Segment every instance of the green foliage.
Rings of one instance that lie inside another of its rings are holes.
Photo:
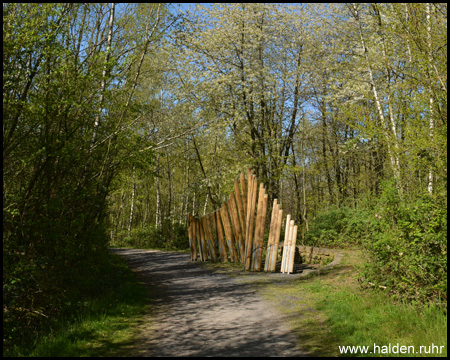
[[[347,247],[353,245],[361,245],[365,239],[371,235],[377,226],[376,222],[372,218],[373,212],[359,207],[354,209],[345,206],[340,208],[333,208],[326,212],[319,213],[310,225],[310,231],[305,236],[305,244],[315,246],[336,247]]]
[[[3,190],[3,296],[4,346],[10,348],[18,344],[28,344],[56,318],[66,311],[68,301],[98,294],[102,289],[102,268],[109,241],[106,235],[107,223],[107,207],[106,200],[112,180],[126,160],[136,166],[145,167],[152,162],[151,150],[136,157],[137,148],[147,146],[146,137],[136,130],[136,113],[139,109],[131,95],[134,89],[129,79],[137,79],[135,62],[146,52],[140,37],[132,44],[124,40],[125,34],[118,12],[110,25],[109,18],[114,12],[111,4],[45,4],[3,3],[3,169],[4,173]],[[113,39],[108,39],[109,26],[114,28]]]
[[[381,356],[374,354],[373,344],[380,346],[386,346],[390,344],[413,345],[416,351],[419,351],[419,347],[431,344],[442,346],[443,353],[433,356],[446,356],[447,350],[447,314],[441,307],[432,304],[428,306],[414,305],[404,301],[393,301],[387,298],[385,293],[364,293],[359,290],[347,289],[337,292],[326,289],[326,292],[318,305],[318,309],[323,310],[328,316],[327,325],[331,327],[331,331],[337,338],[339,346],[369,346],[369,354],[349,354],[341,356],[351,356],[368,357]]]
[[[107,338],[109,343],[117,345],[117,341],[131,335],[131,328],[136,325],[132,318],[141,314],[144,308],[148,303],[148,292],[137,280],[135,275],[118,256],[106,253],[96,259],[100,265],[96,268],[90,267],[84,272],[93,272],[88,276],[73,276],[77,283],[72,286],[74,291],[64,299],[60,313],[49,321],[45,326],[41,326],[35,337],[26,341],[15,342],[13,346],[5,346],[3,356],[116,356],[118,350],[117,346],[105,346]],[[84,287],[79,286],[80,281],[86,282]],[[5,345],[12,345],[8,340]]]
[[[445,202],[427,193],[415,197],[407,202],[400,197],[391,183],[386,183],[380,203],[380,232],[374,233],[371,239],[366,239],[365,246],[371,253],[371,260],[365,267],[362,277],[364,283],[372,282],[378,285],[386,286],[395,297],[405,297],[410,300],[425,302],[441,302],[447,299],[447,211]]]
[[[358,207],[354,209],[346,207],[336,208],[318,215],[311,224],[311,229],[305,236],[305,245],[347,248],[353,245],[364,247],[370,255],[361,274],[362,286],[384,285],[394,297],[423,302],[439,302],[446,301],[447,293],[447,215],[446,204],[442,197],[432,196],[427,192],[406,199],[400,194],[394,181],[384,181],[382,185],[382,193],[376,207]]]

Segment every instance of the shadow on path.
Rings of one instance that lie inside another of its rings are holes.
[[[189,254],[148,250],[126,249],[110,249],[114,253],[123,256],[132,270],[136,272],[140,280],[150,287],[152,301],[157,308],[157,328],[149,330],[142,326],[142,335],[132,355],[139,356],[308,356],[298,348],[296,338],[289,327],[287,319],[259,296],[251,285],[239,282],[223,274],[218,274],[208,269],[195,266],[189,262]]]

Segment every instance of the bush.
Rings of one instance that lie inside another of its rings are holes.
[[[310,230],[305,237],[305,244],[314,246],[337,247],[361,246],[368,250],[369,257],[360,275],[361,282],[366,286],[372,284],[385,286],[394,297],[423,302],[434,302],[447,301],[447,218],[446,198],[436,195],[432,196],[427,192],[420,194],[410,194],[402,196],[398,192],[394,182],[389,181],[382,184],[382,193],[376,206],[363,205],[355,209],[347,207],[336,208],[318,215],[311,223]]]
[[[359,245],[363,243],[365,239],[371,235],[376,225],[371,211],[359,208],[354,209],[346,207],[332,209],[324,213],[320,213],[311,224],[310,230],[305,236],[305,244],[313,246],[344,247],[351,245]]]
[[[388,185],[384,192],[381,200],[380,207],[383,211],[379,220],[381,231],[374,233],[373,239],[366,241],[365,246],[371,254],[371,261],[366,265],[361,277],[365,283],[370,282],[386,286],[395,297],[401,297],[421,302],[446,300],[447,294],[447,237],[446,232],[447,222],[446,218],[447,212],[445,204],[441,204],[427,193],[417,197],[409,203],[402,201],[397,195],[393,195],[393,189]]]

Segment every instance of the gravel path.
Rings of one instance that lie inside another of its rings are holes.
[[[251,286],[238,281],[224,274],[215,273],[210,270],[196,266],[189,262],[189,254],[151,250],[123,249],[112,249],[113,252],[124,257],[130,268],[138,274],[140,280],[153,289],[159,289],[152,298],[156,307],[160,307],[162,311],[157,311],[157,329],[145,329],[145,319],[136,349],[129,355],[138,356],[305,356],[309,355],[299,349],[286,319],[267,302],[261,298]]]

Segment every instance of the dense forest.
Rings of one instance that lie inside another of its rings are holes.
[[[174,4],[27,4],[3,3],[3,296],[4,346],[33,337],[44,323],[66,309],[70,300],[99,292],[103,260],[112,246],[182,249],[188,248],[187,214],[202,215],[218,209],[233,188],[233,180],[251,167],[267,190],[270,205],[276,197],[299,226],[298,243],[342,248],[357,247],[367,251],[367,263],[360,275],[361,286],[382,285],[392,296],[420,303],[447,303],[447,5],[443,3],[345,4],[199,4],[187,11]]]

